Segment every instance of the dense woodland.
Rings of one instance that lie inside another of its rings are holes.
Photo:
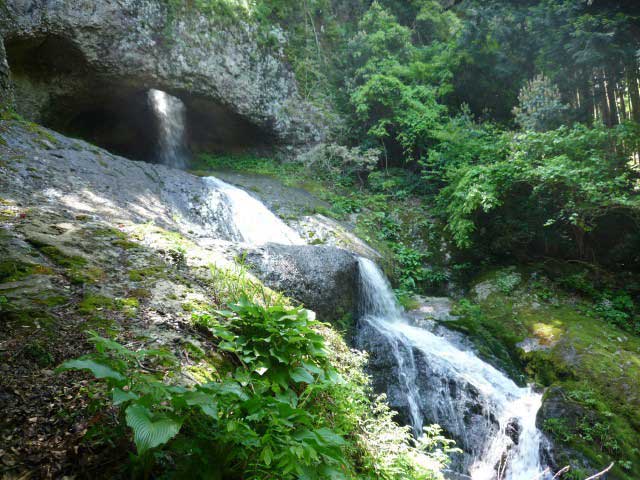
[[[266,175],[313,193],[330,205],[315,212],[353,226],[355,233],[381,253],[381,261],[401,304],[411,309],[417,295],[451,295],[458,321],[447,326],[469,336],[481,356],[519,382],[558,392],[572,407],[564,418],[547,418],[541,428],[558,446],[557,467],[572,464],[572,471],[561,478],[580,480],[614,462],[611,479],[640,479],[640,360],[640,1],[627,0],[163,0],[169,24],[192,11],[220,19],[222,25],[248,24],[263,49],[281,49],[303,95],[327,129],[326,139],[300,152],[194,152],[190,171],[201,175],[223,170]],[[215,344],[214,361],[196,346],[189,352],[196,361],[210,362],[216,379],[200,376],[187,388],[177,384],[179,358],[161,350],[138,348],[137,339],[108,338],[101,326],[91,330],[83,349],[54,356],[67,376],[88,370],[102,382],[90,392],[91,407],[107,420],[91,427],[91,453],[92,471],[104,464],[109,475],[162,478],[438,479],[457,452],[447,432],[433,425],[417,443],[408,428],[397,425],[384,397],[374,397],[364,371],[367,359],[347,347],[356,326],[348,315],[332,328],[242,274],[212,270],[215,298],[210,305],[184,308],[193,315],[190,333]],[[47,244],[32,243],[30,249],[52,260],[54,269],[82,289],[77,314],[104,312],[131,320],[151,294],[138,287],[140,297],[113,300],[88,288],[100,282],[91,276],[85,259],[67,256]],[[567,347],[583,363],[572,363],[552,348],[524,353],[517,344],[541,326],[546,318],[560,319],[547,330],[576,342]],[[22,280],[33,273],[33,266],[17,266],[1,263],[0,282]],[[122,257],[139,237],[111,230],[90,236],[113,236]],[[474,285],[490,280],[498,286],[490,302],[471,298]],[[163,274],[161,266],[128,271],[126,281],[141,282]],[[182,258],[194,245],[174,234],[167,250]],[[7,296],[0,295],[8,319],[20,318]],[[3,122],[25,122],[9,108],[2,110]],[[627,370],[613,380],[612,365]],[[172,43],[169,25],[163,42]],[[57,472],[75,473],[67,464]],[[534,298],[535,308],[522,305]]]

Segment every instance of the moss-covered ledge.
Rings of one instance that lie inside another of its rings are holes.
[[[521,382],[532,381],[546,390],[538,419],[539,427],[553,439],[555,462],[560,466],[572,464],[574,478],[580,479],[605,467],[613,460],[616,464],[610,475],[613,479],[632,480],[640,467],[640,389],[640,339],[605,320],[593,301],[568,292],[543,274],[544,269],[533,266],[492,270],[473,280],[467,299],[460,300],[455,311],[459,316],[458,320],[446,322],[446,326],[468,334],[483,357]]]

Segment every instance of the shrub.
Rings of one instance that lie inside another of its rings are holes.
[[[562,103],[561,95],[557,86],[553,82],[542,74],[537,76],[522,87],[518,96],[519,104],[513,111],[517,122],[524,130],[543,131],[559,128],[563,121],[568,107]]]
[[[367,177],[374,169],[377,166],[381,153],[378,149],[363,149],[359,147],[349,148],[341,145],[331,144],[319,144],[308,152],[302,155],[299,160],[308,168],[312,169],[335,180],[347,178],[351,181],[357,181],[360,185],[364,185]]]

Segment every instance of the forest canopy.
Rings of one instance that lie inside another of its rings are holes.
[[[388,0],[342,2],[326,0],[308,0],[295,7],[291,2],[255,1],[256,11],[281,25],[292,38],[288,51],[305,95],[329,112],[339,112],[342,121],[334,133],[336,143],[380,151],[378,167],[384,171],[395,166],[421,179],[416,189],[430,201],[456,247],[465,250],[482,248],[486,254],[515,255],[520,257],[550,255],[606,264],[614,268],[637,269],[638,214],[636,189],[638,178],[638,121],[640,117],[640,5],[632,1],[574,0],[552,1],[482,1]]]

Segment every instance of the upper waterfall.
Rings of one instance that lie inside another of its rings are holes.
[[[529,480],[541,477],[543,469],[539,459],[543,438],[535,424],[535,418],[541,403],[541,395],[528,388],[521,388],[497,369],[477,357],[474,353],[455,346],[450,341],[427,330],[411,324],[398,304],[385,276],[371,260],[361,258],[359,262],[360,272],[360,331],[358,337],[359,347],[369,350],[383,339],[395,368],[397,387],[396,396],[401,396],[416,436],[421,434],[425,419],[438,423],[458,438],[462,447],[472,455],[465,467],[473,480]],[[379,348],[375,355],[384,355]]]
[[[151,89],[148,94],[149,102],[156,116],[158,124],[158,150],[157,154],[159,162],[170,167],[183,169],[186,165],[186,158],[187,156],[185,142],[186,120],[186,110],[183,102],[179,99],[159,90]]]

